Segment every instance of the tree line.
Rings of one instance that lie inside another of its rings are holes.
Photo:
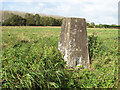
[[[57,19],[49,16],[41,16],[38,14],[32,15],[34,14],[27,13],[26,12],[25,17],[21,17],[23,16],[13,14],[12,16],[7,19],[3,21],[2,26],[61,26],[62,24],[62,22],[63,18],[61,18]],[[95,23],[93,22],[90,23],[86,22],[87,27],[90,28],[120,28],[120,25],[113,24],[111,25],[103,24],[95,25]]]
[[[95,23],[93,22],[90,23],[86,22],[87,27],[90,28],[120,28],[120,25],[112,24],[113,25],[103,24],[95,25]]]
[[[44,16],[42,16],[42,17],[38,14],[33,15],[33,14],[26,13],[25,17],[24,18],[18,15],[13,15],[9,18],[4,21],[3,20],[2,26],[61,26],[62,23],[62,19],[56,19],[52,17]]]

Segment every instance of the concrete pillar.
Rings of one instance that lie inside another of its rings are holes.
[[[64,54],[64,60],[65,60],[68,67],[74,68],[81,65],[83,66],[83,68],[87,67],[87,66],[90,62],[89,63],[89,58],[88,43],[87,36],[86,23],[85,19],[79,18],[67,18],[63,20],[61,31],[60,37],[59,44],[58,48],[61,53]]]

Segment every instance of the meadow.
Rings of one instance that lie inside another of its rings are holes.
[[[78,70],[76,69],[71,69],[65,66],[65,61],[63,60],[63,56],[58,50],[58,43],[60,35],[61,28],[59,27],[39,27],[27,26],[29,27],[21,26],[7,26],[9,27],[3,26],[2,29],[2,87],[5,88],[39,88],[43,89],[52,88],[117,88],[118,82],[118,30],[116,29],[93,28],[87,28],[87,32],[89,45],[89,52],[91,61],[91,65],[87,68],[85,69],[79,68]]]

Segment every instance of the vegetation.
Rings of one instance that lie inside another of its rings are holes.
[[[88,28],[88,32],[89,50],[91,62],[91,66],[85,69],[80,69],[76,70],[70,69],[65,66],[65,62],[63,61],[63,57],[58,50],[58,42],[61,28],[57,27],[7,27],[3,27],[2,34],[2,66],[2,87],[5,88],[39,88],[43,89],[50,88],[116,88],[118,83],[118,51],[118,34],[118,30],[116,29],[100,29]]]
[[[9,11],[2,11],[2,13],[0,12],[1,13],[3,17],[2,20],[3,24],[1,25],[6,26],[60,26],[62,25],[62,21],[65,17],[56,16],[52,16],[48,15],[49,16],[45,15],[35,14],[35,15],[31,13],[16,12],[14,11],[15,12]],[[113,25],[101,24],[97,25],[93,22],[89,23],[87,22],[86,24],[88,28],[120,28],[120,25],[112,24]],[[18,24],[18,23],[22,23],[23,24]],[[1,20],[0,22],[1,24]]]
[[[62,22],[62,19],[57,19],[50,17],[46,17],[48,16],[41,17],[37,14],[33,15],[28,13],[26,13],[25,18],[21,18],[23,17],[17,15],[13,15],[9,18],[4,21],[2,25],[5,26],[61,26]]]
[[[13,15],[18,15],[22,17],[23,18],[25,18],[26,14],[26,12],[16,11],[11,11],[3,10],[1,11],[0,9],[0,13],[2,16],[3,21],[4,21],[9,18]],[[61,19],[65,17],[55,15],[51,15],[39,14],[39,16],[43,17],[44,16],[51,17],[57,19]],[[33,15],[35,14],[29,13]]]
[[[13,15],[12,17],[4,21],[5,22],[1,25],[6,26],[25,26],[26,22],[26,20],[20,16],[16,15]]]
[[[112,24],[113,25],[103,24],[95,25],[95,23],[94,22],[90,23],[87,22],[87,27],[90,28],[120,28],[120,25]]]
[[[3,21],[2,25],[5,26],[61,26],[62,22],[62,18],[64,17],[50,16],[46,16],[44,15],[42,16],[38,14],[32,15],[34,14],[29,13],[25,13],[15,12],[17,13],[13,12],[8,11],[10,12],[6,11],[5,11],[1,14],[3,14],[2,23]],[[24,18],[24,23],[23,21]]]

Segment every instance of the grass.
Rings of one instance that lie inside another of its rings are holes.
[[[87,31],[88,31],[89,51],[91,58],[91,62],[92,62],[91,66],[87,69],[85,69],[73,70],[66,67],[64,62],[63,57],[58,50],[58,44],[61,28],[59,27],[12,27],[8,26],[10,27],[3,27],[2,30],[2,83],[2,87],[5,88],[35,88],[35,87],[43,89],[48,88],[116,88],[118,83],[118,68],[117,70],[118,64],[118,30],[116,29],[108,29],[88,28]]]

